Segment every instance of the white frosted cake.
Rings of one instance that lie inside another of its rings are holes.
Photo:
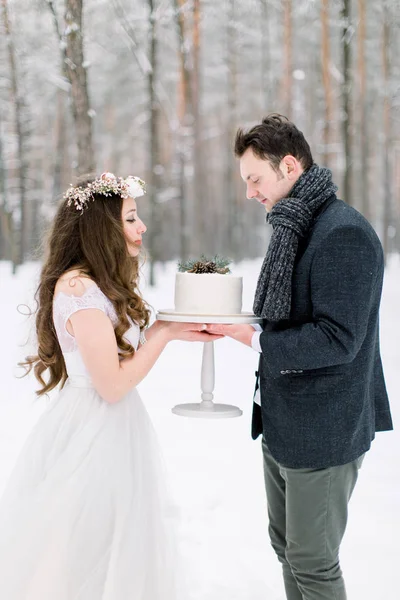
[[[175,287],[175,311],[179,313],[197,315],[236,315],[241,313],[242,309],[242,277],[227,274],[211,273],[195,273],[181,272],[176,274]]]

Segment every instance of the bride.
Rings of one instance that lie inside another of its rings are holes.
[[[148,328],[150,313],[137,288],[138,257],[146,227],[139,217],[135,199],[144,194],[144,182],[136,177],[120,178],[106,172],[100,178],[84,180],[67,191],[55,217],[37,292],[38,308],[36,317],[37,355],[28,357],[24,365],[34,372],[41,385],[39,396],[60,385],[61,391],[49,405],[26,441],[0,503],[0,598],[7,600],[175,600],[172,542],[163,515],[164,496],[160,458],[153,428],[136,387],[149,372],[170,340],[205,341],[218,338],[202,331],[203,325],[157,322]]]

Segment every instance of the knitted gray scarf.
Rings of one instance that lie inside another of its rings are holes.
[[[302,174],[295,184],[290,193],[290,197],[282,199],[275,205],[267,216],[267,221],[274,227],[267,253],[262,266],[257,285],[253,308],[255,315],[274,322],[290,318],[292,277],[299,239],[307,235],[313,224],[314,215],[326,201],[330,197],[337,191],[337,186],[333,184],[331,171],[314,163],[311,168]]]

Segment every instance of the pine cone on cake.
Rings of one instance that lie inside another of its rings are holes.
[[[179,272],[184,272],[198,274],[211,274],[215,273],[220,274],[225,274],[230,273],[230,269],[227,265],[231,262],[229,259],[224,259],[218,256],[218,255],[213,258],[215,259],[210,259],[203,255],[199,259],[195,260],[189,260],[178,264]]]
[[[217,271],[217,267],[215,262],[211,261],[199,261],[195,262],[191,269],[186,272],[191,273],[202,274],[211,273],[216,273]]]

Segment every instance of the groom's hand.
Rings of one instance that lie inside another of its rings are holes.
[[[183,341],[195,341],[206,342],[215,341],[223,337],[223,334],[215,334],[207,331],[205,324],[158,321],[158,327],[166,336],[168,341],[176,340]]]
[[[255,331],[251,325],[243,324],[236,325],[214,324],[207,324],[207,330],[210,334],[227,336],[232,338],[246,345],[251,347],[251,343],[252,337]]]

